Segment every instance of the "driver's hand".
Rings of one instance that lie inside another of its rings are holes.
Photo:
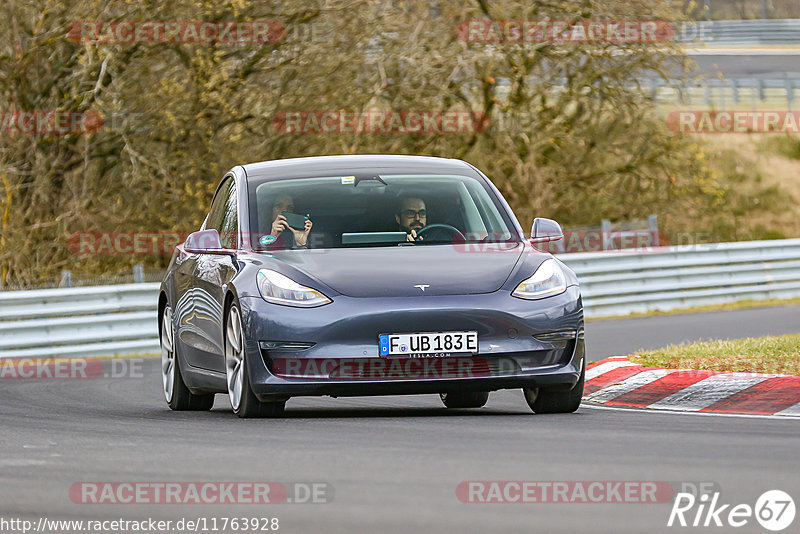
[[[412,229],[410,233],[407,234],[407,240],[408,242],[421,241],[423,240],[423,237],[419,236],[418,238],[416,230]]]

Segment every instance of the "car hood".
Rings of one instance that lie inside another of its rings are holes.
[[[437,245],[282,251],[274,254],[274,258],[290,265],[319,280],[341,294],[354,297],[396,297],[429,295],[479,294],[497,291],[507,279],[525,249],[521,243],[506,250],[474,251],[450,245]]]

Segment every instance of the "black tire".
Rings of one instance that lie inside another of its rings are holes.
[[[171,409],[177,411],[209,411],[213,406],[215,398],[215,394],[195,395],[186,386],[180,374],[180,367],[179,365],[174,387],[173,400],[168,404]]]
[[[236,353],[241,359],[239,372],[241,373],[241,394],[238,405],[234,402],[234,394],[230,385],[231,375],[226,375],[229,386],[229,396],[234,413],[241,418],[251,418],[280,417],[284,412],[286,400],[266,402],[261,402],[254,393],[251,386],[247,361],[246,341],[244,337],[244,332],[241,326],[241,312],[237,304],[233,302],[225,315],[224,341],[226,358],[226,374],[229,366],[228,354],[235,348],[230,344],[228,338],[230,330],[238,325],[239,346],[242,350]]]
[[[162,380],[166,400],[170,409],[177,411],[207,411],[212,408],[215,398],[215,394],[193,394],[186,385],[182,377],[180,359],[177,354],[177,342],[171,320],[171,308],[167,305],[162,314],[162,327],[160,331],[160,342],[162,350]],[[172,373],[167,374],[165,368],[165,361],[168,357],[171,343],[171,364],[174,368]],[[166,327],[172,329],[171,341],[165,345],[165,335],[169,335],[169,332],[165,332]],[[168,386],[167,381],[171,382],[171,390]]]
[[[571,413],[576,411],[580,406],[583,394],[585,377],[585,368],[581,373],[580,379],[572,389],[524,388],[523,391],[527,402],[530,408],[537,414],[562,413]]]
[[[478,392],[472,392],[440,393],[440,398],[445,407],[450,408],[478,408],[482,407],[487,403],[489,395],[489,391],[480,391]]]
[[[239,418],[268,418],[281,417],[284,413],[286,401],[262,402],[258,400],[252,390],[249,379],[249,373],[245,364],[244,371],[244,379],[242,397],[238,410],[233,411]]]

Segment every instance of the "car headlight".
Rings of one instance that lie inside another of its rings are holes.
[[[532,300],[539,299],[560,294],[564,292],[567,286],[566,277],[562,269],[554,259],[547,259],[541,264],[533,275],[520,283],[512,293],[515,297]]]
[[[333,301],[315,289],[302,285],[287,277],[273,270],[261,269],[257,275],[257,285],[262,296],[266,301],[277,304],[300,307],[317,307]]]

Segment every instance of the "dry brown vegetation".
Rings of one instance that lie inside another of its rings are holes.
[[[195,0],[164,3],[117,0],[25,0],[0,5],[0,99],[2,110],[98,112],[106,121],[96,133],[42,134],[0,133],[0,284],[31,285],[53,277],[63,268],[91,274],[113,272],[142,261],[163,268],[168,257],[75,256],[67,247],[67,237],[75,232],[140,232],[191,231],[200,224],[222,173],[237,163],[309,155],[348,153],[409,153],[462,158],[485,170],[506,196],[525,226],[537,215],[558,218],[565,226],[595,224],[602,218],[629,221],[657,212],[664,231],[695,231],[708,240],[769,236],[770,228],[746,228],[741,221],[767,207],[751,201],[774,191],[739,192],[726,176],[728,160],[696,139],[670,132],[655,112],[648,95],[634,83],[644,68],[660,72],[684,58],[671,44],[471,44],[458,39],[457,25],[468,19],[604,20],[681,19],[670,3],[647,0],[471,0],[326,0],[217,3]],[[273,117],[288,110],[468,110],[491,117],[487,131],[464,134],[285,134],[274,128]],[[288,30],[284,39],[268,44],[108,43],[74,42],[68,35],[72,23],[80,21],[277,20]]]

